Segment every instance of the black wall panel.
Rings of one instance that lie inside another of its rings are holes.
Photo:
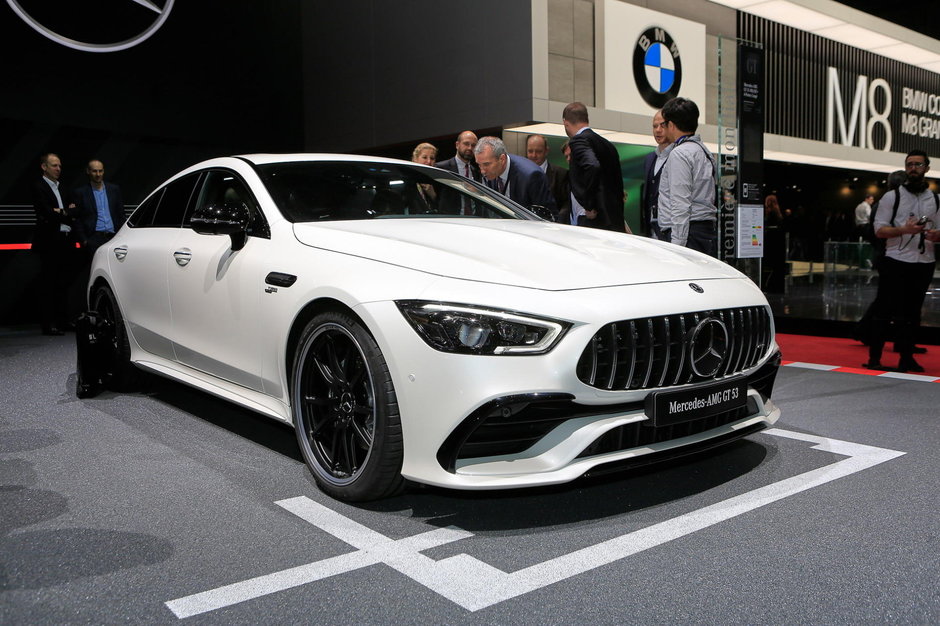
[[[304,3],[304,43],[306,135],[310,150],[345,151],[409,141],[419,137],[454,136],[460,131],[530,121],[532,101],[531,9],[528,0],[476,0],[469,2],[425,0],[348,0],[338,12],[334,2]]]

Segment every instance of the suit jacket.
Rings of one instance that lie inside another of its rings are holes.
[[[593,220],[584,219],[581,224],[626,233],[623,212],[624,190],[619,156],[614,145],[587,127],[580,133],[570,138],[569,143],[571,153],[569,179],[572,194],[585,209],[598,211],[597,217]]]
[[[570,215],[570,195],[569,174],[566,168],[547,163],[546,173],[551,191],[556,203],[556,216],[566,213]]]
[[[33,205],[36,216],[36,224],[34,232],[32,249],[38,252],[49,250],[58,245],[68,245],[70,238],[69,234],[62,232],[60,227],[63,223],[72,227],[72,218],[64,213],[56,213],[53,208],[62,208],[50,186],[44,179],[40,178],[34,185],[32,191]],[[64,189],[60,187],[59,192],[62,197],[63,203],[67,204],[67,195]]]
[[[83,242],[88,240],[95,232],[98,215],[97,205],[95,201],[93,189],[90,183],[86,183],[75,189],[72,196],[72,202],[76,205],[73,215],[78,239]],[[108,200],[109,209],[115,233],[125,221],[123,201],[120,189],[117,185],[105,182],[105,188]]]
[[[641,197],[640,206],[641,226],[642,234],[646,235],[650,235],[650,222],[652,215],[652,207],[658,200],[658,180],[654,180],[654,170],[658,152],[654,151],[646,155],[643,162],[644,182],[641,188]]]
[[[463,175],[463,168],[458,169],[458,158],[456,155],[449,159],[435,163],[436,167]],[[471,177],[474,181],[478,182],[482,181],[480,170],[475,161],[470,161]],[[463,165],[462,160],[460,165]]]
[[[555,213],[556,209],[556,204],[549,187],[548,179],[540,167],[528,159],[517,155],[507,155],[510,162],[508,177],[508,198],[529,209],[534,205],[540,205]]]

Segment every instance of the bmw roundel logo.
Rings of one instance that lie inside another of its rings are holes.
[[[634,50],[633,59],[634,78],[640,94],[651,107],[660,108],[669,100],[678,95],[682,79],[681,61],[677,45],[667,31],[658,27],[652,27],[643,32],[637,40]]]

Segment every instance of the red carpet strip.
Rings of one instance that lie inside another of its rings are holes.
[[[929,352],[913,356],[917,362],[926,370],[922,373],[905,373],[871,370],[861,366],[868,361],[868,347],[853,339],[783,334],[776,334],[776,340],[781,349],[784,366],[851,373],[930,382],[940,382],[940,346],[925,346]],[[893,351],[893,345],[889,342],[885,347],[881,362],[889,369],[897,365],[899,355]]]

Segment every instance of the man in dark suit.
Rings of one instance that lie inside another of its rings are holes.
[[[62,335],[67,322],[68,309],[68,287],[73,274],[74,256],[73,222],[65,203],[59,185],[62,167],[60,158],[54,153],[42,154],[40,165],[44,176],[33,185],[32,197],[36,218],[36,224],[31,249],[40,257],[39,292],[40,319],[43,335]]]
[[[104,165],[100,159],[93,159],[88,162],[86,171],[89,181],[73,190],[72,198],[76,235],[82,247],[76,281],[79,293],[84,294],[90,275],[91,264],[96,251],[110,240],[125,221],[123,200],[120,188],[116,185],[104,182]]]
[[[587,108],[581,102],[573,102],[566,106],[563,112],[563,122],[566,133],[569,137],[570,157],[569,181],[572,199],[572,219],[576,218],[579,225],[602,228],[618,232],[627,232],[623,214],[624,190],[619,156],[614,145],[590,129]]]
[[[455,156],[449,159],[435,163],[435,166],[450,171],[454,172],[478,182],[481,182],[481,176],[479,168],[474,160],[474,150],[478,141],[477,135],[473,132],[468,130],[460,133],[455,143],[456,151]]]
[[[548,185],[548,180],[541,168],[525,158],[507,153],[505,145],[501,139],[494,137],[483,137],[479,141],[474,151],[475,158],[487,185],[505,195],[517,203],[527,208],[538,206],[544,207],[553,214],[556,212],[555,202]]]
[[[125,221],[123,201],[120,188],[116,184],[104,182],[104,166],[101,160],[93,159],[88,163],[86,170],[89,182],[78,187],[73,192],[74,209],[70,212],[75,220],[76,233],[89,263],[96,250],[113,237],[115,233]]]
[[[526,157],[540,167],[547,176],[550,189],[555,200],[557,210],[556,221],[559,215],[566,215],[570,213],[570,189],[568,179],[568,169],[551,164],[547,159],[549,149],[546,137],[536,134],[527,136],[526,143]]]
[[[653,138],[657,145],[656,149],[645,156],[643,168],[644,174],[644,183],[641,189],[641,195],[640,210],[642,235],[659,239],[658,217],[657,212],[661,169],[668,155],[671,144],[665,133],[665,122],[661,111],[657,111],[654,115],[652,123]]]

